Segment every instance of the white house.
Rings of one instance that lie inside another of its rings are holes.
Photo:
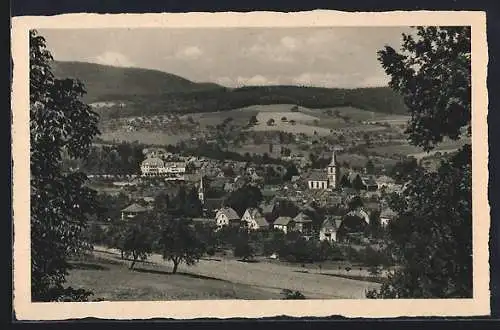
[[[269,224],[267,221],[257,208],[248,208],[245,212],[241,219],[242,223],[247,228],[250,230],[266,229],[269,228]]]
[[[235,210],[229,207],[223,207],[216,212],[215,221],[218,228],[220,228],[224,226],[233,225],[238,225],[239,227],[240,222],[240,218]]]
[[[273,228],[283,231],[285,234],[293,229],[293,225],[294,225],[293,221],[291,217],[284,216],[280,216],[275,220],[273,224]]]
[[[324,241],[335,242],[337,241],[337,233],[342,221],[342,217],[338,216],[334,216],[326,219],[325,220],[322,225],[319,233],[319,237],[320,241]]]
[[[397,217],[397,213],[391,209],[387,207],[382,210],[380,216],[380,223],[382,227],[385,227],[392,221]]]

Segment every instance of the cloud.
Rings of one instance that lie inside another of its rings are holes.
[[[292,37],[286,36],[281,39],[281,45],[290,50],[296,50],[299,46],[299,41]]]
[[[233,87],[246,86],[256,86],[275,85],[279,84],[279,79],[276,78],[272,79],[262,75],[258,74],[253,76],[239,76],[234,79],[226,76],[222,77],[216,78],[216,82],[221,85]]]
[[[89,62],[97,63],[98,64],[115,66],[120,67],[133,67],[137,65],[124,55],[118,52],[108,51],[94,58],[89,59]]]
[[[203,51],[197,46],[188,46],[178,51],[175,56],[180,59],[196,59],[203,55]]]
[[[256,43],[251,46],[247,48],[242,48],[241,55],[245,57],[256,57],[267,61],[274,62],[292,63],[296,61],[292,54],[294,52],[298,49],[299,43],[297,39],[287,36],[285,36],[278,41],[280,42],[273,42],[265,41],[264,38],[259,38]]]

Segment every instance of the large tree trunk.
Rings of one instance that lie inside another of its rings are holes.
[[[135,265],[138,258],[138,256],[134,254],[133,255],[133,260],[129,268],[131,271],[134,267],[134,265]]]
[[[180,262],[176,259],[173,260],[174,266],[172,272],[172,274],[176,274],[179,263]]]

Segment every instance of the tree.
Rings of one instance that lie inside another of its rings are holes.
[[[262,193],[258,187],[252,186],[245,186],[236,190],[230,194],[227,200],[227,204],[236,211],[239,215],[243,215],[246,209],[250,207],[257,207],[263,199]]]
[[[249,120],[249,126],[253,126],[257,124],[258,122],[257,117],[256,115],[252,115]]]
[[[296,123],[296,121],[292,119],[292,120],[289,121],[289,122],[291,125],[295,125]]]
[[[365,186],[359,174],[358,173],[352,183],[352,187],[358,191],[365,189]]]
[[[273,144],[271,143],[269,143],[268,150],[271,155],[273,152]]]
[[[267,121],[267,125],[269,126],[273,126],[275,124],[275,120],[272,118],[271,118]]]
[[[293,164],[291,164],[287,166],[285,175],[283,176],[283,180],[286,181],[290,181],[293,176],[295,176],[299,175],[298,169],[297,169],[296,165],[292,163]]]
[[[409,177],[404,190],[393,202],[391,206],[399,215],[398,219],[389,224],[390,246],[401,268],[389,277],[379,291],[372,291],[366,296],[373,298],[457,298],[472,297],[472,173],[471,169],[472,155],[471,145],[467,144],[449,160],[443,160],[436,173],[423,171]],[[379,52],[379,59],[385,70],[391,77],[390,86],[403,95],[411,116],[407,131],[411,143],[427,151],[433,148],[446,137],[453,139],[461,138],[465,127],[466,135],[470,135],[471,84],[470,75],[470,27],[418,27],[416,37],[404,35],[402,54],[389,47]]]
[[[148,222],[144,216],[140,215],[130,220],[125,226],[125,230],[122,232],[121,243],[123,254],[126,258],[132,257],[132,261],[130,265],[129,269],[133,269],[137,261],[141,260],[143,261],[147,259],[148,255],[152,253],[154,245],[156,239],[155,234],[156,232],[153,224]]]
[[[343,174],[345,175],[342,175],[340,182],[340,186],[342,187],[349,188],[351,187],[351,183],[349,179],[347,174]]]
[[[57,294],[68,291],[63,289],[68,269],[68,257],[86,250],[91,247],[85,239],[84,231],[88,214],[95,211],[95,192],[84,186],[87,177],[81,172],[66,173],[62,171],[62,150],[72,159],[84,159],[88,155],[93,138],[99,133],[97,126],[99,116],[80,100],[86,92],[81,81],[70,79],[56,79],[52,73],[51,67],[52,57],[46,46],[45,39],[32,29],[29,34],[30,60],[30,119],[31,219],[31,289],[33,301],[48,301],[60,299]]]
[[[372,160],[370,159],[369,159],[366,164],[365,167],[367,175],[368,174],[374,174],[375,172],[375,166]]]
[[[281,121],[285,122],[286,120],[287,122],[287,117],[283,116],[282,118],[281,116]]]
[[[247,240],[238,240],[238,241],[234,249],[234,256],[237,257],[241,257],[243,261],[251,260],[254,256],[256,252],[254,246]]]
[[[189,219],[178,218],[176,219],[165,219],[163,223],[163,227],[161,231],[160,246],[161,244],[164,260],[172,261],[174,265],[171,273],[176,274],[179,264],[184,262],[187,265],[192,265],[199,261],[205,252],[206,248],[205,244],[198,235],[192,223]]]
[[[386,72],[391,78],[389,86],[402,95],[411,116],[406,131],[412,144],[422,147],[425,151],[433,149],[445,137],[456,140],[462,136],[462,129],[466,127],[467,135],[470,135],[471,105],[471,40],[470,27],[418,27],[415,36],[403,34],[403,42],[400,53],[388,46],[378,52],[378,58]]]

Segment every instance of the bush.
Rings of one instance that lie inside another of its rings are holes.
[[[306,297],[299,291],[295,291],[288,289],[284,289],[283,288],[282,293],[285,297],[282,299],[287,300],[297,300],[306,299]]]

